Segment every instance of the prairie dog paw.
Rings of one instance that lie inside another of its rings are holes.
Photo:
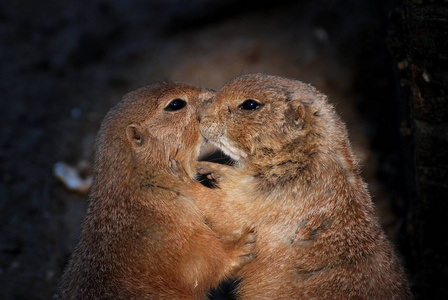
[[[169,166],[172,173],[178,177],[178,179],[179,179],[184,182],[189,182],[192,180],[191,179],[187,172],[184,168],[182,164],[176,159],[174,158],[170,158],[169,161]]]
[[[217,183],[218,183],[227,177],[229,172],[233,169],[233,167],[221,164],[214,163],[202,161],[197,163],[196,170],[199,175],[207,175],[208,180],[213,180]]]
[[[256,256],[255,254],[256,238],[256,232],[254,227],[249,226],[239,231],[239,236],[232,244],[228,245],[233,248],[234,258],[233,267],[239,268],[254,260]]]

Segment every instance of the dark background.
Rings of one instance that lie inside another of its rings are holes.
[[[17,0],[0,2],[0,279],[0,299],[50,299],[80,233],[80,225],[85,212],[87,195],[70,191],[52,175],[54,163],[61,161],[78,168],[87,175],[91,169],[92,148],[97,130],[104,115],[125,93],[156,80],[175,80],[217,89],[227,81],[243,73],[261,72],[299,79],[312,84],[327,94],[348,126],[355,151],[364,167],[363,172],[384,228],[396,247],[414,287],[421,267],[415,264],[417,255],[412,238],[412,200],[415,195],[407,98],[400,88],[400,77],[394,60],[387,46],[394,34],[394,8],[401,5],[401,1],[356,0],[342,1],[319,0],[309,1],[235,1],[218,0],[168,1],[80,0],[48,1]]]

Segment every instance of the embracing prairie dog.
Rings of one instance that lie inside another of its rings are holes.
[[[108,113],[103,122],[97,138],[95,158],[94,181],[81,237],[62,279],[60,298],[66,299],[206,299],[206,291],[234,273],[240,266],[252,259],[250,254],[253,249],[254,235],[249,227],[241,228],[240,235],[222,240],[206,223],[203,215],[194,202],[192,197],[183,187],[182,182],[174,172],[176,163],[169,159],[174,158],[185,167],[188,176],[194,176],[195,165],[202,140],[199,133],[196,112],[198,105],[214,94],[210,91],[179,83],[158,83],[135,91],[129,94]]]
[[[227,195],[220,201],[212,201],[204,205],[205,214],[217,213],[220,217],[209,223],[217,231],[226,230],[237,231],[240,224],[253,223],[257,232],[256,259],[242,268],[238,274],[242,279],[237,295],[242,299],[412,299],[409,288],[402,269],[378,222],[366,185],[359,174],[360,170],[352,151],[345,126],[336,114],[324,95],[311,86],[295,80],[259,74],[242,76],[226,84],[212,100],[205,102],[198,111],[202,135],[234,160],[236,168],[204,162],[199,167],[199,173],[212,173],[219,185],[219,192]],[[231,217],[235,220],[233,224],[223,221]]]

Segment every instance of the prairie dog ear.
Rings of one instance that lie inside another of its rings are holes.
[[[288,101],[287,107],[285,113],[285,119],[288,125],[292,127],[297,127],[302,128],[305,120],[305,115],[306,113],[304,105],[298,100],[293,100],[289,102]]]
[[[140,124],[133,123],[133,124],[128,125],[126,129],[126,134],[128,139],[132,146],[133,147],[135,148],[143,146],[146,140],[145,134]]]

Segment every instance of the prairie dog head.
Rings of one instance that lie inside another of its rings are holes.
[[[119,172],[120,168],[138,170],[151,169],[166,169],[169,157],[174,157],[182,163],[189,174],[193,176],[196,161],[202,141],[201,137],[198,131],[197,109],[202,102],[213,96],[213,92],[185,84],[179,83],[157,83],[139,89],[128,94],[107,114],[102,124],[97,140],[96,163],[97,173],[107,169],[112,172]]]
[[[217,146],[233,159],[240,162],[244,165],[253,158],[257,156],[269,157],[274,160],[281,152],[293,150],[287,147],[296,148],[301,145],[306,146],[298,140],[305,138],[310,132],[319,130],[315,126],[320,125],[312,119],[325,110],[324,103],[326,97],[311,86],[298,81],[278,77],[258,74],[240,76],[225,85],[212,100],[205,102],[199,110],[198,115],[200,119],[200,132],[208,140]]]
[[[211,99],[205,102],[198,110],[198,117],[200,121],[199,129],[204,138],[219,148],[237,162],[237,167],[250,171],[253,175],[262,177],[273,183],[284,181],[294,178],[300,173],[312,165],[313,173],[325,172],[324,168],[315,166],[318,164],[352,172],[356,166],[350,147],[345,126],[340,120],[333,108],[327,101],[325,96],[310,85],[294,80],[261,74],[251,74],[241,76],[229,82]]]

